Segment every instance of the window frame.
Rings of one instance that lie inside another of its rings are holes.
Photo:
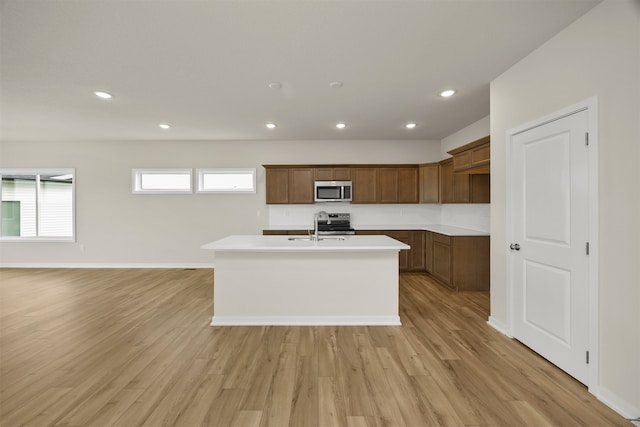
[[[190,168],[134,168],[132,171],[132,194],[193,194],[193,170]],[[141,188],[142,177],[145,173],[150,174],[167,174],[171,173],[182,174],[189,174],[189,189],[168,189],[146,190]]]
[[[76,172],[75,168],[0,168],[0,202],[3,201],[1,183],[3,175],[37,175],[36,183],[40,182],[39,175],[64,175],[71,174],[71,189],[72,193],[71,200],[71,236],[6,236],[0,235],[0,242],[55,242],[76,243]],[[36,209],[36,225],[40,220],[40,185],[35,185]],[[0,209],[0,221],[2,214]],[[39,232],[37,225],[36,227],[37,232]]]
[[[256,168],[198,168],[196,171],[196,193],[201,194],[257,194],[257,173]],[[213,190],[203,189],[204,183],[204,175],[213,173],[224,174],[236,174],[240,172],[247,172],[252,174],[252,189],[248,190],[240,189]]]

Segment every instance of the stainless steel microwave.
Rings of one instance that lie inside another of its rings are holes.
[[[352,181],[315,181],[314,192],[315,197],[315,202],[350,202],[352,199]]]

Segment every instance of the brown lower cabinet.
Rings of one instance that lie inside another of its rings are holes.
[[[453,290],[462,291],[480,291],[489,290],[489,236],[448,236],[433,232],[427,232],[425,239],[425,254],[426,270],[440,282]]]
[[[385,235],[408,245],[412,248],[408,250],[401,250],[399,254],[399,271],[425,271],[425,259],[424,255],[425,241],[425,231],[419,230],[357,230],[356,235]]]
[[[311,235],[313,232],[313,230],[263,230],[263,235]]]

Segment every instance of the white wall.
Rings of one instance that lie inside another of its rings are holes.
[[[186,266],[211,265],[211,252],[198,249],[200,245],[233,234],[258,234],[268,224],[263,164],[382,163],[413,163],[438,161],[440,156],[440,141],[244,141],[152,142],[139,141],[113,142],[0,142],[0,167],[76,167],[76,243],[0,243],[0,265],[182,265]],[[193,194],[189,195],[132,195],[131,190],[131,168],[155,168],[256,167],[258,172],[258,193],[250,195]]]
[[[491,166],[492,170],[491,257],[491,316],[498,322],[507,322],[506,280],[505,199],[506,195],[505,168],[505,135],[507,130],[595,96],[599,99],[599,177],[600,199],[599,206],[600,252],[600,352],[601,398],[630,416],[640,416],[640,173],[640,3],[636,0],[606,0],[493,81],[491,85]]]
[[[490,134],[490,116],[487,116],[479,120],[452,134],[441,140],[441,160],[451,157],[447,152],[453,149],[469,143],[484,137]]]

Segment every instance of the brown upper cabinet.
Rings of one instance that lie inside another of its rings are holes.
[[[441,203],[490,203],[490,174],[470,174],[454,172],[453,164],[454,160],[450,158],[440,162],[440,199]]]
[[[441,203],[470,203],[469,190],[469,176],[462,174],[455,174],[453,170],[453,159],[449,158],[440,162],[440,199]]]
[[[440,163],[431,163],[429,164],[424,164],[419,166],[419,203],[439,203],[440,201],[439,189],[440,177]]]
[[[378,182],[377,189],[377,194],[376,203],[398,203],[399,195],[398,168],[378,168],[377,175]]]
[[[266,167],[266,204],[310,204],[314,202],[314,169],[306,167]]]
[[[488,172],[482,173],[483,164],[488,163],[488,148],[477,141],[468,145],[464,147],[472,146],[467,153],[473,168],[460,172],[455,171],[455,157],[436,163],[417,165],[411,164],[381,165],[264,165],[266,172],[266,204],[314,204],[314,181],[352,181],[352,203],[361,204],[378,204],[451,203],[490,203]]]
[[[402,167],[398,168],[398,203],[405,203],[410,204],[419,202],[419,168],[414,166],[415,167]]]
[[[405,166],[354,167],[351,171],[353,186],[353,203],[389,204],[400,203],[418,203],[419,194],[418,183],[418,168],[415,164]]]
[[[364,167],[360,168],[354,168],[351,170],[352,184],[352,203],[377,203],[378,197],[377,185],[378,183],[378,168],[368,167]]]
[[[480,174],[486,174],[490,173],[490,136],[487,136],[447,152],[453,156],[453,171],[457,173]]]
[[[351,168],[347,167],[320,167],[314,169],[315,180],[324,181],[346,181],[351,180]]]
[[[266,204],[289,204],[289,168],[266,168],[265,172],[266,190]]]
[[[314,203],[314,168],[291,168],[289,171],[289,203],[294,204],[307,204]]]
[[[453,157],[440,162],[440,203],[490,203],[490,136],[486,136],[463,146],[448,151]]]

